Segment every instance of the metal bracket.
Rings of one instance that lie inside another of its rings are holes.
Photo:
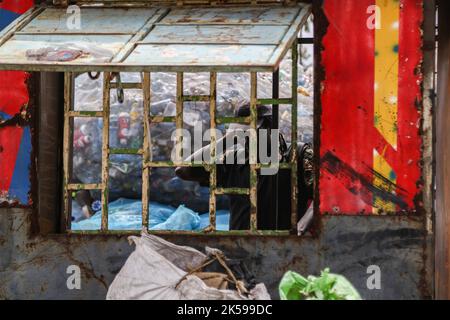
[[[112,79],[116,78],[117,87],[116,85],[116,90],[118,101],[118,102],[122,104],[124,101],[124,89],[122,84],[121,79],[120,73],[113,73],[112,75]]]
[[[68,7],[69,3],[69,0],[53,0],[53,5],[57,7]]]

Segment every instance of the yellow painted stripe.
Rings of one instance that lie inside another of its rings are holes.
[[[374,126],[394,149],[397,149],[398,107],[398,74],[399,58],[398,54],[399,40],[399,28],[400,2],[397,0],[376,0],[376,5],[380,8],[381,20],[381,25],[379,29],[375,29],[375,83],[374,106]],[[374,150],[374,170],[392,182],[396,183],[395,173],[383,157]],[[374,214],[380,211],[387,212],[391,212],[395,211],[395,205],[378,198],[374,197]],[[375,176],[373,182],[375,186],[385,190],[391,187]],[[394,193],[395,190],[388,190]]]
[[[375,30],[375,118],[374,120],[375,126],[390,144],[395,148],[397,147],[397,107],[398,85],[398,64],[399,60],[398,53],[399,31],[399,0],[376,0],[377,4],[380,8],[381,18],[381,28]]]
[[[373,183],[376,188],[387,191],[391,193],[395,193],[395,187],[393,187],[396,183],[396,174],[387,162],[382,155],[378,154],[378,152],[374,150],[374,168],[377,173],[388,180],[394,184],[389,183],[378,175],[374,175]],[[394,203],[385,200],[378,197],[374,197],[373,202],[373,213],[377,214],[382,213],[392,213],[396,211],[396,207]]]

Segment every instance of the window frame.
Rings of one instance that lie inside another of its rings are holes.
[[[122,84],[118,81],[112,82],[112,72],[103,72],[103,107],[101,111],[74,111],[74,72],[64,72],[64,107],[63,154],[63,231],[72,234],[84,234],[89,233],[114,234],[135,233],[137,230],[108,230],[108,200],[109,156],[113,154],[124,154],[141,155],[143,160],[142,179],[142,227],[153,234],[222,235],[232,235],[247,236],[251,235],[278,236],[285,236],[296,233],[298,192],[297,187],[297,148],[293,148],[290,163],[279,163],[280,169],[286,169],[291,170],[291,230],[257,230],[257,196],[258,170],[265,166],[259,163],[250,165],[250,188],[217,188],[217,162],[200,164],[210,173],[209,228],[198,231],[162,230],[149,230],[149,182],[151,168],[189,166],[200,166],[192,163],[167,161],[150,161],[151,140],[149,136],[150,123],[172,122],[176,124],[176,129],[183,129],[183,103],[191,101],[209,101],[211,121],[210,129],[215,129],[217,124],[228,123],[247,123],[256,133],[257,125],[257,114],[256,109],[258,104],[270,104],[276,106],[283,104],[291,104],[291,143],[297,146],[297,113],[298,41],[296,37],[291,47],[292,67],[291,88],[291,98],[281,98],[259,99],[257,95],[257,72],[250,71],[250,117],[216,117],[217,72],[210,71],[210,95],[184,95],[183,90],[183,71],[177,71],[176,113],[175,117],[150,116],[151,80],[151,72],[142,72],[142,82]],[[101,182],[88,184],[71,183],[71,144],[73,131],[71,123],[74,117],[98,117],[103,119],[102,152],[102,167]],[[109,147],[110,91],[114,89],[125,89],[139,89],[143,91],[143,147],[139,149],[113,149]],[[239,194],[248,195],[250,199],[250,230],[216,231],[216,196],[227,194]],[[71,230],[71,193],[82,190],[101,190],[102,213],[101,226],[100,230]],[[176,153],[182,157],[180,130],[177,130],[176,143]],[[211,130],[211,159],[215,159],[215,131]]]

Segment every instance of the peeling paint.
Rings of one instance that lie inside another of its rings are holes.
[[[388,17],[391,22],[398,18],[398,31],[388,33],[384,35],[373,28],[366,27],[369,16],[366,9],[374,4],[374,0],[324,0],[324,12],[329,24],[323,40],[324,50],[320,53],[325,75],[321,84],[320,98],[321,102],[319,130],[315,133],[320,135],[320,160],[331,152],[365,180],[377,186],[368,192],[354,192],[342,181],[340,172],[331,172],[329,167],[319,163],[321,173],[318,190],[320,197],[320,209],[322,213],[337,214],[332,208],[339,207],[339,215],[343,214],[412,213],[423,212],[422,205],[416,201],[422,191],[420,185],[422,174],[421,163],[421,146],[422,140],[420,126],[422,116],[421,77],[420,65],[422,58],[421,45],[422,0],[382,1],[382,23],[388,24]],[[382,188],[386,193],[396,193],[387,202],[376,197]],[[376,83],[385,75],[389,75],[390,85],[387,87]],[[387,104],[393,107],[387,112]],[[395,69],[390,73],[389,65]]]
[[[431,298],[433,294],[433,269],[430,263],[433,239],[427,229],[430,217],[422,214],[421,203],[430,199],[424,198],[421,191],[426,181],[420,177],[421,155],[420,143],[421,127],[421,95],[416,81],[421,75],[417,54],[420,48],[416,32],[412,32],[410,41],[415,45],[412,60],[405,70],[405,86],[411,89],[407,104],[398,101],[400,110],[409,111],[410,132],[401,134],[403,138],[411,135],[413,141],[404,149],[385,148],[385,141],[373,133],[373,111],[364,92],[362,101],[355,101],[351,95],[359,90],[359,82],[372,84],[369,79],[372,71],[366,71],[367,65],[361,64],[347,73],[339,69],[348,66],[348,57],[343,64],[340,49],[349,54],[349,47],[354,50],[349,59],[354,63],[357,55],[367,58],[364,51],[370,43],[363,32],[348,33],[350,40],[361,46],[339,45],[338,40],[345,41],[334,29],[344,21],[351,27],[364,19],[348,19],[348,12],[366,1],[334,0],[323,0],[325,12],[316,7],[316,15],[326,14],[328,21],[316,20],[316,29],[316,77],[319,81],[314,95],[317,107],[315,121],[315,140],[316,168],[321,165],[321,178],[317,174],[316,191],[321,193],[320,201],[315,201],[316,209],[333,215],[316,216],[312,234],[302,237],[251,236],[203,237],[188,235],[163,235],[167,240],[201,249],[205,246],[217,247],[233,258],[242,258],[259,281],[266,283],[273,298],[277,298],[278,282],[285,271],[294,270],[303,274],[317,274],[325,267],[344,275],[351,281],[366,299],[408,299]],[[12,208],[22,204],[12,199],[7,199],[6,208],[0,208],[0,298],[11,299],[104,299],[107,288],[133,249],[127,242],[126,235],[110,234],[56,234],[44,236],[35,233],[37,213],[25,208]],[[392,164],[398,178],[401,174],[398,167],[413,168],[406,171],[407,181],[399,179],[394,183],[384,173],[380,173],[370,165],[374,155],[371,148],[367,154],[367,161],[362,161],[358,148],[364,148],[370,139]],[[21,104],[17,112],[2,120],[0,130],[9,129],[19,130],[28,124],[33,116],[25,106],[34,106],[32,101]],[[372,197],[374,193],[396,204],[398,215],[372,216]],[[383,291],[367,290],[367,266],[378,264],[383,272]],[[66,267],[73,263],[82,269],[82,290],[67,290],[66,285]],[[404,14],[419,24],[422,1],[404,0]],[[375,174],[389,187],[377,188],[371,184]],[[385,191],[395,187],[395,196]],[[416,211],[420,214],[404,216],[402,210],[409,214]],[[3,146],[0,150],[0,158],[7,151]],[[343,216],[343,215],[367,213],[363,216]],[[345,108],[352,108],[350,114],[345,114]],[[402,133],[402,124],[395,127]],[[323,36],[325,50],[321,51]],[[352,79],[339,79],[344,76]],[[35,173],[32,167],[30,175]]]

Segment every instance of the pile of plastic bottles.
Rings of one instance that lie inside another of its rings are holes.
[[[124,101],[120,102],[115,91],[111,89],[110,148],[138,149],[142,147],[143,135],[143,95],[141,90],[129,89],[124,91]],[[76,118],[74,122],[73,145],[73,178],[82,183],[100,183],[101,164],[102,118]],[[151,200],[159,203],[176,207],[182,204],[198,212],[207,212],[209,191],[195,183],[180,180],[175,176],[173,168],[152,169],[150,184]],[[140,199],[142,182],[142,160],[140,156],[130,155],[110,155],[109,184],[111,201],[120,198]],[[312,48],[302,47],[299,64],[298,87],[298,137],[300,141],[311,141],[313,132],[313,87]],[[219,73],[217,89],[217,112],[219,116],[232,116],[239,106],[249,101],[250,78],[248,73]],[[151,115],[174,116],[176,107],[176,73],[151,73]],[[102,76],[92,81],[87,74],[81,74],[75,80],[75,110],[98,111],[102,109]],[[169,160],[173,147],[171,136],[176,124],[169,123],[151,124],[150,130],[153,161]],[[192,137],[194,128],[201,126],[204,133],[209,127],[210,118],[208,102],[188,102],[184,104],[183,120],[184,128],[190,130]],[[184,95],[209,95],[209,73],[186,74],[184,78]],[[280,68],[280,97],[291,97],[291,61],[289,53],[282,62]],[[272,94],[272,75],[268,73],[258,73],[258,98],[270,98]],[[291,120],[290,106],[280,107],[280,129],[286,140],[290,142]],[[121,73],[121,82],[141,82],[141,75],[137,73]],[[100,199],[100,192],[90,192],[96,200]],[[219,205],[219,209],[227,206],[223,200]]]

